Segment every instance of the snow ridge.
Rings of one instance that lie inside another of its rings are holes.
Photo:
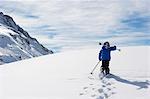
[[[50,50],[49,50],[39,43],[36,39],[31,37],[27,32],[18,25],[17,25],[13,19],[13,18],[8,15],[4,15],[1,11],[0,13],[0,65],[6,63],[8,63],[20,60],[27,59],[33,57],[35,57],[43,55],[51,54],[54,53]]]

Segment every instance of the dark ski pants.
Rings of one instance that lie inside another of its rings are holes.
[[[106,75],[110,73],[109,64],[109,60],[102,60],[102,63],[101,70],[102,68],[101,72],[106,74]]]

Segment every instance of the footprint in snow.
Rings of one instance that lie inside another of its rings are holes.
[[[104,93],[104,97],[107,99],[109,97],[107,93]]]
[[[104,99],[104,97],[102,96],[97,97],[99,98],[95,98],[98,99]]]
[[[113,85],[111,83],[107,83],[106,85]]]
[[[92,88],[92,90],[95,90],[95,88]]]
[[[96,95],[97,94],[93,94],[92,96],[91,94],[91,97],[95,97]]]
[[[83,89],[88,89],[88,87],[83,87]]]
[[[99,94],[100,93],[103,93],[103,89],[98,89]]]
[[[106,85],[102,85],[102,87],[106,87]]]
[[[83,93],[78,94],[81,96],[85,94]]]
[[[95,84],[91,84],[89,85],[93,85]]]
[[[108,92],[109,91],[113,90],[111,88],[107,88]]]

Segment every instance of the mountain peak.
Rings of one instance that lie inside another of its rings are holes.
[[[33,57],[41,56],[42,55],[50,54],[54,53],[52,51],[47,49],[34,38],[33,38],[29,35],[27,31],[26,31],[18,25],[15,22],[11,16],[7,15],[4,15],[1,11],[0,13],[0,45],[0,64],[8,63],[20,60],[27,59]]]
[[[16,24],[13,19],[13,18],[8,15],[4,15],[1,11],[0,13],[0,23],[4,25],[11,26],[9,27],[14,27]]]
[[[18,25],[17,25],[11,16],[7,15],[4,15],[1,11],[0,13],[0,24],[2,24],[7,26],[13,28],[13,30],[18,31],[25,35],[25,36],[30,37],[28,33],[22,28]]]

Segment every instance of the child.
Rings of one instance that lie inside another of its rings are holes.
[[[111,51],[112,51],[116,50],[116,46],[112,46],[111,48],[109,42],[105,42],[103,45],[102,49],[100,51],[99,56],[99,60],[102,61],[102,66],[101,67],[102,71],[101,72],[106,74],[106,75],[110,73],[109,64],[110,59],[111,61]]]

